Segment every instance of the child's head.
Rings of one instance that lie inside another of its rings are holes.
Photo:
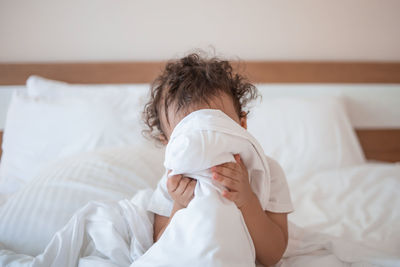
[[[243,110],[248,102],[257,97],[257,89],[243,76],[234,72],[231,65],[228,61],[215,58],[208,59],[197,54],[192,54],[175,61],[171,61],[167,63],[163,72],[155,80],[151,86],[151,94],[149,102],[145,106],[144,115],[144,119],[149,129],[147,131],[150,135],[165,144],[166,144],[174,128],[185,116],[194,111],[201,109],[219,109],[244,127],[246,127],[246,117],[249,112]]]

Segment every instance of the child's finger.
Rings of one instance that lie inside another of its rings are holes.
[[[182,191],[182,195],[187,189],[188,191],[188,188],[190,184],[194,179],[193,179],[189,177],[185,177],[183,178],[188,179],[188,181],[185,187],[183,193]]]
[[[213,172],[212,175],[212,179],[218,178],[218,177],[222,179],[223,178],[229,179],[234,181],[239,182],[238,178],[237,180],[236,177],[228,176],[222,174],[217,172]],[[234,174],[233,176],[235,176]]]
[[[177,188],[182,177],[182,175],[176,175],[169,177],[167,180],[167,188],[170,192],[174,192]]]
[[[228,200],[235,201],[237,198],[238,193],[236,192],[230,192],[225,190],[223,191],[222,192],[222,196],[228,199]]]
[[[193,197],[194,189],[196,185],[196,180],[192,179],[188,184],[185,190],[182,195],[184,197],[187,199],[191,199]]]
[[[223,166],[217,166],[212,168],[213,174],[219,174],[226,177],[236,180],[237,180],[236,175],[237,177],[238,171],[236,170],[232,170],[234,169],[227,168]]]
[[[215,165],[217,166],[212,167],[212,169],[216,167],[221,167],[230,169],[235,170],[236,170],[237,166],[236,167],[237,163],[233,162],[227,162],[219,165]]]
[[[236,163],[240,165],[242,169],[246,169],[246,168],[240,156],[240,154],[235,154],[234,156],[236,162],[238,162]]]
[[[240,156],[240,154],[235,154],[234,156],[237,163],[241,169],[242,173],[245,172],[243,173],[247,173],[247,168],[242,160]],[[240,176],[243,178],[246,176]]]
[[[175,191],[175,193],[180,194],[182,194],[185,190],[187,186],[191,180],[190,178],[184,177],[180,180],[178,187]]]
[[[213,179],[222,185],[226,187],[231,190],[236,190],[237,188],[237,182],[233,179],[222,176],[218,174],[214,174],[213,177]]]

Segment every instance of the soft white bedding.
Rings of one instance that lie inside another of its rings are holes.
[[[65,225],[75,212],[91,201],[117,201],[121,199],[130,199],[137,191],[141,189],[154,187],[164,171],[162,164],[164,154],[149,150],[145,146],[131,146],[107,148],[79,154],[63,159],[51,164],[42,170],[40,174],[36,177],[22,189],[8,198],[4,204],[0,206],[0,243],[16,252],[35,256],[42,253],[54,234]]]
[[[400,266],[400,193],[400,164],[367,163],[362,165],[335,170],[320,172],[311,176],[300,176],[289,181],[296,212],[289,215],[290,226],[289,230],[290,242],[284,258],[279,265],[284,266],[346,266],[355,264],[351,266]]]
[[[62,229],[55,234],[43,252],[39,255],[35,257],[29,255],[19,254],[7,249],[0,244],[0,260],[1,266],[17,267],[21,266],[32,267],[62,267],[79,266],[83,267],[96,266],[109,267],[128,266],[143,255],[153,243],[153,215],[135,203],[143,203],[151,197],[151,192],[145,190],[138,193],[139,197],[131,201],[127,200],[121,200],[117,202],[90,202],[74,214],[74,215]]]
[[[139,189],[154,187],[163,172],[163,150],[150,145],[140,134],[140,112],[146,98],[146,88],[132,86],[133,93],[127,88],[98,90],[38,79],[28,91],[15,100],[8,118],[10,127],[5,131],[1,166],[3,175],[0,181],[0,215],[0,241],[2,248],[34,256],[41,253],[54,234],[64,226],[75,212],[92,200],[101,201],[115,201],[131,198]],[[289,246],[278,266],[400,266],[400,195],[400,166],[395,164],[370,163],[364,164],[363,156],[341,99],[325,97],[316,99],[292,98],[266,99],[249,116],[249,129],[259,140],[267,154],[281,163],[287,176],[295,211],[289,215]],[[88,140],[98,140],[93,143],[83,140],[80,135],[86,132],[92,133]],[[46,146],[50,141],[51,153],[44,153]],[[82,103],[80,111],[76,112],[77,102]],[[57,127],[49,131],[48,126],[55,123]],[[109,109],[111,97],[115,109]],[[147,202],[139,201],[138,205],[145,207]],[[64,117],[65,124],[59,120],[61,113]],[[78,89],[72,93],[70,86]],[[75,119],[83,122],[77,126]],[[129,124],[122,120],[117,118],[126,118]],[[14,164],[4,166],[7,161]],[[102,116],[97,116],[100,108]],[[6,264],[0,260],[0,266]]]
[[[323,266],[327,267],[346,266],[400,266],[400,209],[400,196],[398,192],[400,185],[400,164],[369,163],[356,166],[335,170],[321,172],[311,176],[300,176],[289,181],[295,206],[295,211],[289,215],[289,246],[278,266],[306,266],[315,267]],[[8,259],[21,260],[21,256],[11,256],[10,252],[5,250],[0,252],[3,256],[0,261],[3,265]],[[133,201],[141,207],[147,206],[146,201]],[[94,262],[99,259],[85,257],[83,261],[89,263],[90,258]],[[113,212],[113,205],[109,205],[108,214]],[[22,259],[28,260],[33,258],[24,256]],[[128,242],[125,247],[133,245]],[[89,173],[80,172],[85,176]],[[133,257],[129,255],[131,262]],[[44,211],[47,207],[42,207]]]
[[[222,163],[234,161],[233,154],[240,154],[249,171],[251,184],[261,201],[269,198],[270,172],[263,150],[257,141],[243,128],[220,110],[207,110],[195,111],[183,119],[175,128],[166,149],[165,167],[172,170],[171,174],[184,174],[198,180],[195,190],[195,197],[186,208],[177,212],[159,240],[152,247],[152,225],[146,211],[148,206],[141,207],[128,201],[121,201],[117,204],[99,204],[93,203],[78,211],[65,227],[55,235],[42,253],[36,257],[17,255],[7,251],[0,252],[0,261],[16,264],[22,263],[38,267],[55,266],[61,267],[91,262],[93,267],[102,259],[102,266],[125,266],[130,263],[132,267],[155,266],[213,266],[238,267],[255,265],[255,249],[243,218],[240,212],[234,203],[221,197],[221,188],[212,182],[209,168]]]
[[[318,97],[290,97],[264,100],[253,108],[248,115],[248,129],[260,142],[266,154],[279,162],[285,171],[286,176],[290,179],[300,174],[310,174],[320,171],[357,165],[366,162],[362,150],[347,114],[343,97],[334,97],[320,96]]]
[[[11,194],[16,192],[37,175],[41,168],[58,159],[103,147],[131,145],[147,145],[148,149],[154,149],[141,134],[141,111],[146,99],[147,87],[141,86],[127,87],[120,87],[100,88],[76,92],[72,94],[39,98],[29,96],[29,92],[16,91],[12,99],[7,118],[2,144],[3,152],[0,167],[0,194]],[[47,82],[43,82],[42,86],[48,86]]]

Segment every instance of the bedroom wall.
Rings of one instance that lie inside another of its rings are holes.
[[[279,1],[261,0],[208,0],[198,1],[176,0],[84,0],[57,1],[53,0],[0,0],[0,62],[69,61],[161,60],[180,56],[185,52],[196,47],[211,51],[213,46],[219,55],[247,60],[300,60],[367,61],[371,60],[384,61],[400,61],[400,0],[298,0],[294,1],[284,0]],[[0,85],[0,129],[4,128],[5,119],[13,88]],[[392,95],[380,88],[380,94],[384,93],[385,100]]]
[[[131,0],[73,0],[65,1],[43,0],[28,1],[24,0],[0,0],[0,62],[15,61],[64,61],[157,60],[180,56],[183,52],[195,47],[206,49],[211,45],[221,54],[230,57],[238,56],[243,59],[262,60],[368,60],[400,61],[400,0],[334,0],[328,1],[314,0],[280,1],[258,0],[208,0],[198,1],[176,0],[149,0],[145,1]]]

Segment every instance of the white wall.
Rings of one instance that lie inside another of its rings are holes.
[[[206,48],[210,45],[214,46],[219,54],[230,57],[237,56],[243,59],[272,60],[369,60],[400,61],[400,0],[282,0],[278,1],[262,0],[205,0],[201,1],[181,0],[6,0],[0,0],[0,62],[13,61],[65,61],[152,60],[160,60],[180,56],[186,51],[195,47]]]

